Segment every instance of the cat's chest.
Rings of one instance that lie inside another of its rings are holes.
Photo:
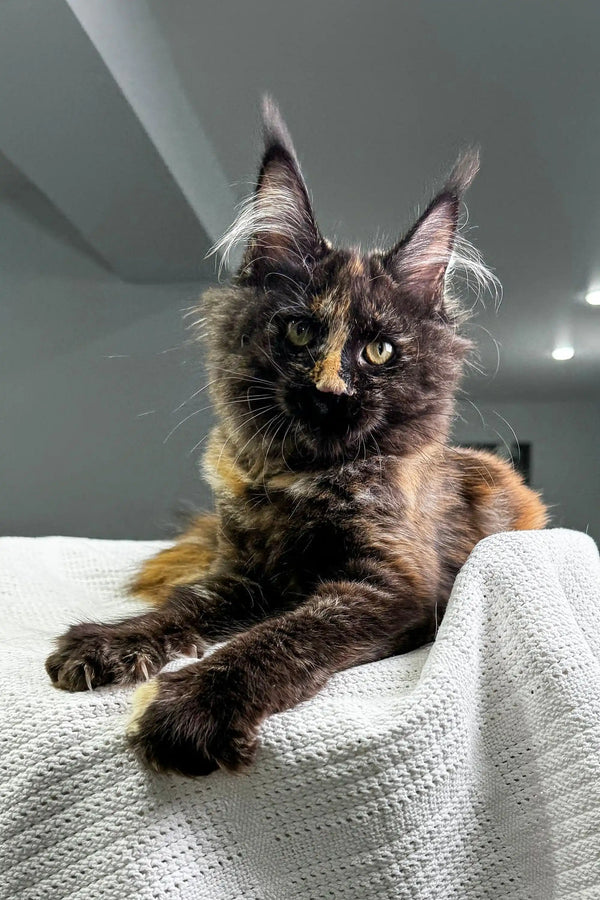
[[[281,475],[270,480],[266,485],[247,489],[245,494],[223,501],[223,521],[229,546],[236,548],[239,563],[258,577],[284,582],[290,577],[297,584],[310,586],[320,579],[343,577],[349,562],[362,555],[367,549],[374,528],[382,509],[385,492],[381,490],[378,470],[376,480],[368,472],[352,470],[333,474]]]

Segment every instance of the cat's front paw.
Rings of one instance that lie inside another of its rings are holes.
[[[73,626],[57,640],[57,649],[46,659],[46,670],[52,681],[57,687],[73,692],[87,690],[106,684],[132,684],[146,680],[159,671],[167,661],[167,655],[159,642],[138,634],[119,632],[119,625],[107,625],[92,623],[83,623]]]
[[[255,728],[240,702],[239,685],[227,670],[214,667],[208,662],[194,664],[174,673],[164,673],[138,689],[133,698],[133,713],[127,732],[129,743],[144,764],[158,772],[174,772],[189,776],[207,775],[219,767],[233,772],[246,769],[253,762],[258,745]]]

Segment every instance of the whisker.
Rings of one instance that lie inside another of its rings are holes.
[[[262,430],[268,428],[270,424],[282,415],[280,412],[278,415],[271,418],[258,429],[250,437],[239,451],[236,456],[234,460],[234,465],[238,462],[244,450],[253,439],[259,435]],[[277,407],[273,407],[274,409]]]
[[[255,376],[248,375],[247,373],[242,373],[232,370],[217,366],[214,366],[216,370],[231,374],[233,376],[246,380],[263,383],[268,385],[273,386],[273,381],[259,378]]]
[[[214,379],[196,391],[185,400],[172,410],[172,413],[176,413],[181,409],[189,402],[217,381],[219,379]]]
[[[203,411],[203,409],[199,409],[189,414],[183,419],[175,425],[167,435],[163,441],[164,445],[176,431],[186,422]]]
[[[515,431],[511,424],[495,409],[491,411],[502,420],[510,430],[514,438],[517,449],[518,455],[518,460],[520,463],[521,457],[521,449],[519,440]],[[512,459],[512,452],[506,444],[505,445],[507,450]]]

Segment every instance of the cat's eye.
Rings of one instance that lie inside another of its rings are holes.
[[[308,345],[314,336],[314,329],[310,324],[301,320],[296,321],[292,321],[288,324],[286,334],[289,341],[296,347],[302,347]]]
[[[373,365],[382,365],[389,361],[393,353],[393,347],[391,343],[383,339],[378,339],[371,342],[365,346],[363,353],[367,361]]]

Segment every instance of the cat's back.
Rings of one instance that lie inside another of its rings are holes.
[[[375,479],[361,488],[362,495],[370,500],[357,512],[356,523],[370,543],[387,563],[410,578],[411,583],[430,595],[438,590],[441,597],[447,596],[456,574],[478,541],[499,531],[540,529],[547,523],[547,511],[538,494],[526,485],[521,476],[510,464],[491,453],[472,449],[438,445],[432,445],[407,456],[383,458],[381,462],[382,476],[379,482]]]
[[[515,470],[511,464],[490,452],[466,447],[448,447],[446,456],[449,478],[453,480],[474,526],[482,532],[479,538],[504,530],[528,530],[544,528],[549,516],[539,494],[526,485],[520,473]]]

